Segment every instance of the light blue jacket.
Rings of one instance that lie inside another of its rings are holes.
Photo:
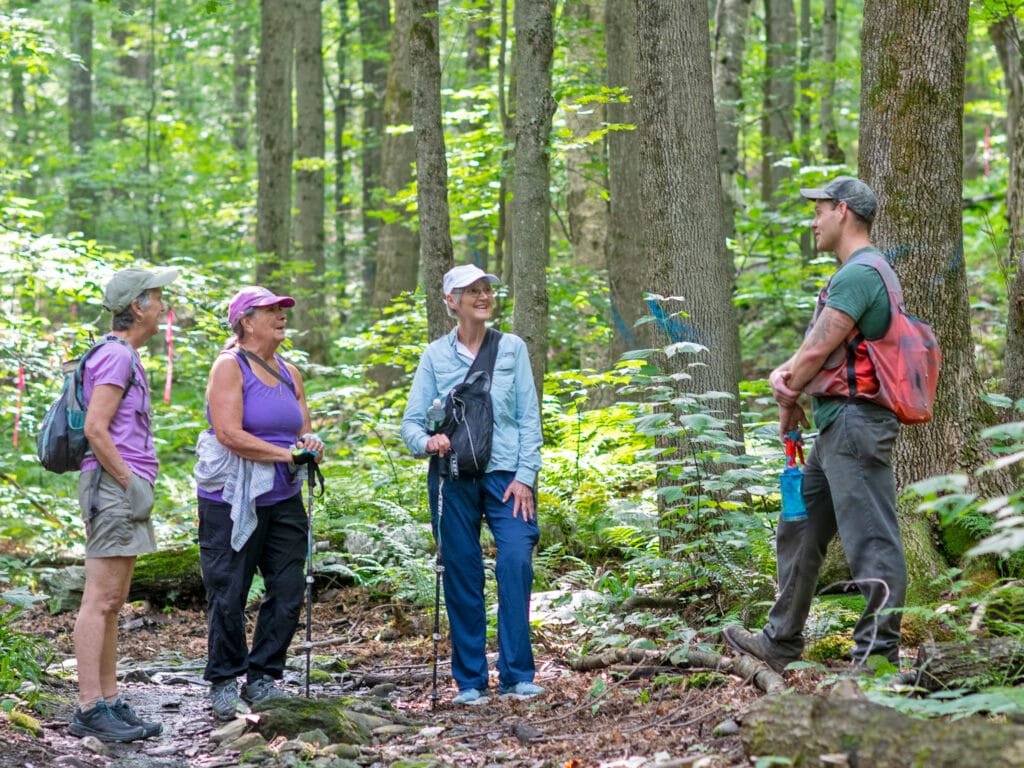
[[[491,458],[486,471],[513,471],[516,479],[533,488],[541,465],[540,449],[542,442],[539,407],[526,345],[519,337],[504,332],[499,344],[491,388],[494,422]],[[425,457],[428,435],[425,428],[426,412],[436,397],[444,402],[449,390],[463,381],[472,363],[471,359],[460,354],[456,348],[456,328],[446,335],[429,344],[422,355],[413,380],[401,426],[402,437],[410,451],[418,458]]]

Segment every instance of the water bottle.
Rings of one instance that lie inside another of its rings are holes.
[[[445,410],[440,398],[435,398],[426,413],[425,425],[427,433],[432,435],[437,433],[440,429],[445,417]]]
[[[802,440],[799,432],[786,434],[785,442],[786,465],[780,477],[780,485],[782,504],[782,519],[787,522],[805,520],[807,515],[802,493],[802,486],[803,474],[796,462],[797,454],[803,463]]]

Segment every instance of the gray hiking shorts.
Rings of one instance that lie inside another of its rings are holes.
[[[101,468],[80,473],[78,492],[79,503],[86,529],[86,558],[134,556],[157,550],[155,535],[150,517],[154,503],[153,489],[147,480],[133,473],[128,489],[124,488],[110,475]]]

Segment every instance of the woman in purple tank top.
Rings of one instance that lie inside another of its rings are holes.
[[[287,649],[297,628],[305,587],[304,568],[308,521],[302,501],[302,477],[293,461],[293,448],[314,453],[320,462],[324,445],[312,432],[300,371],[275,353],[285,336],[286,309],[295,305],[294,298],[278,295],[256,285],[240,290],[230,302],[228,317],[234,336],[211,368],[207,390],[207,416],[212,429],[200,439],[199,465],[220,461],[218,475],[203,475],[198,490],[200,556],[208,607],[208,660],[204,676],[211,684],[211,705],[216,719],[226,720],[248,710],[247,704],[286,695],[275,683],[283,677]],[[247,646],[244,611],[255,570],[259,569],[267,589],[259,610],[251,649]],[[247,678],[239,693],[236,679],[243,674]]]

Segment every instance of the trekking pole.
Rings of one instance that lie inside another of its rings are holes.
[[[433,634],[432,690],[431,697],[431,705],[433,709],[439,700],[438,683],[438,656],[440,636],[440,603],[442,576],[444,569],[442,558],[442,532],[441,528],[443,515],[443,493],[444,479],[438,471],[439,479],[438,498],[437,505],[438,513],[435,539],[436,543],[435,568],[435,610]]]
[[[315,462],[315,452],[302,451],[293,453],[296,463],[306,463],[308,475],[307,530],[306,565],[305,582],[306,586],[305,607],[305,641],[304,645],[306,661],[305,697],[310,698],[311,652],[312,652],[311,623],[313,576],[312,565],[313,543],[313,515],[316,483],[318,479],[322,496],[324,485],[323,476]]]

